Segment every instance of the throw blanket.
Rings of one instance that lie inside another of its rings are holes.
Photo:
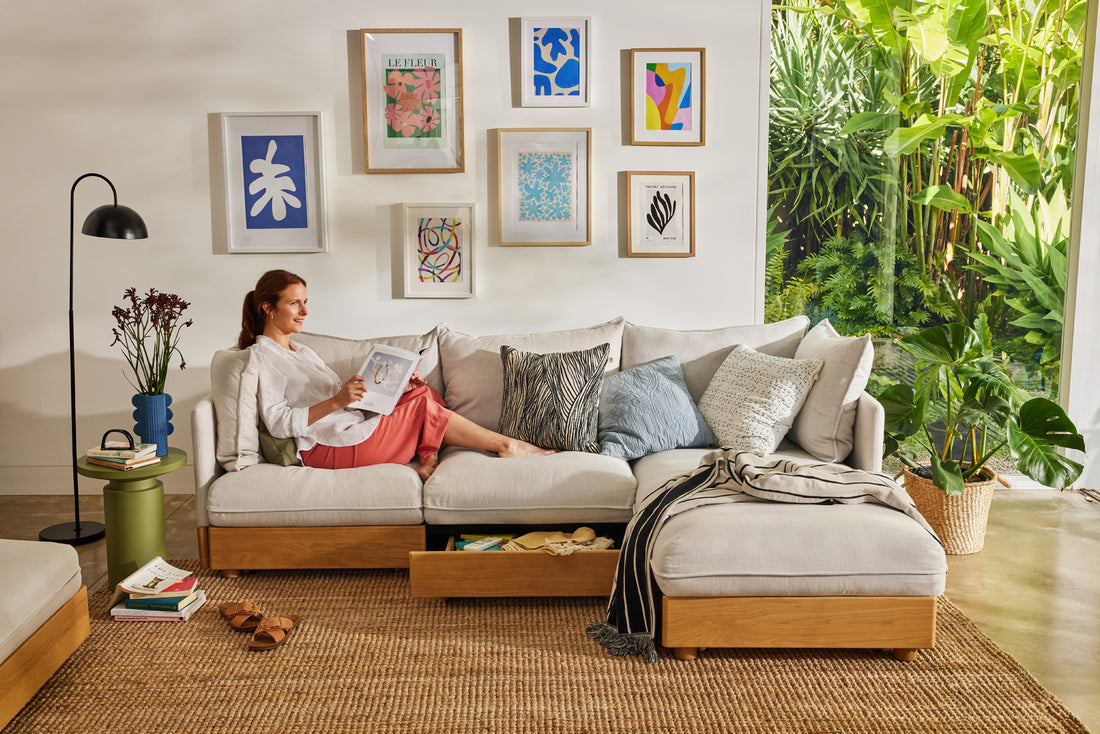
[[[656,662],[655,629],[656,613],[651,585],[650,563],[654,542],[663,524],[670,518],[682,512],[711,504],[759,500],[820,504],[877,502],[898,510],[913,518],[939,543],[938,538],[903,489],[885,475],[859,470],[836,464],[804,464],[729,450],[719,450],[707,454],[693,472],[671,480],[651,496],[627,525],[605,622],[589,624],[586,632],[614,655],[644,655],[648,662]]]

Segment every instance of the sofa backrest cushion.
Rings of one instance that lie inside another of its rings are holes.
[[[807,316],[799,316],[771,324],[733,326],[709,330],[678,330],[640,326],[627,322],[623,330],[622,369],[629,369],[673,355],[679,357],[691,398],[698,403],[718,369],[736,345],[740,344],[772,356],[792,358],[809,325]]]
[[[602,324],[580,329],[521,334],[474,336],[453,330],[447,323],[438,327],[440,359],[447,406],[461,415],[490,430],[498,431],[503,401],[503,368],[500,353],[501,346],[510,346],[518,350],[541,354],[589,349],[605,343],[610,345],[606,374],[618,372],[621,352],[624,319],[620,317]]]
[[[874,352],[870,334],[859,337],[845,337],[838,334],[826,318],[813,327],[802,340],[795,355],[797,359],[821,359],[824,365],[794,422],[789,435],[798,445],[818,459],[833,462],[844,461],[854,446],[853,429],[858,399],[868,382],[873,363]]]
[[[264,461],[260,447],[259,427],[257,367],[250,351],[233,348],[216,352],[211,362],[211,393],[215,411],[217,460],[227,472],[240,470]],[[373,344],[380,343],[399,347],[418,352],[425,348],[420,367],[421,375],[428,384],[442,394],[443,386],[435,328],[426,334],[393,336],[359,340],[309,333],[294,335],[293,341],[309,346],[344,380],[358,370]]]
[[[211,361],[210,378],[216,425],[216,458],[226,471],[237,471],[258,463],[262,460],[259,445],[257,399],[258,385],[256,360],[252,359],[252,351],[233,348],[216,352]]]

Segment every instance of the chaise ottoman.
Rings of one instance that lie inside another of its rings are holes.
[[[44,542],[0,539],[0,643],[0,729],[6,725],[87,637],[90,629],[86,586],[82,586],[81,573],[77,553],[71,546]]]

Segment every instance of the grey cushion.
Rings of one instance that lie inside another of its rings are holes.
[[[498,523],[522,524],[626,522],[630,519],[637,484],[629,464],[621,459],[583,452],[562,452],[551,455],[503,459],[485,452],[448,447],[442,451],[440,465],[423,486],[424,521],[435,524]]]
[[[0,539],[0,615],[0,662],[6,659],[32,635],[59,609],[75,595],[82,585],[81,569],[77,553],[73,547],[57,543]]]
[[[691,398],[678,357],[673,355],[652,363],[607,376],[600,390],[598,438],[602,454],[630,460],[649,454],[676,448],[714,446],[718,441]]]
[[[503,398],[499,429],[501,433],[547,449],[598,452],[597,421],[601,383],[609,352],[609,343],[588,349],[561,353],[539,354],[521,351],[506,345],[500,349],[503,371]]]

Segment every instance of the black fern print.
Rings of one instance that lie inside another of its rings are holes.
[[[677,204],[669,195],[658,192],[652,198],[649,211],[647,215],[646,219],[650,226],[660,234],[664,234],[664,231],[675,215]]]

